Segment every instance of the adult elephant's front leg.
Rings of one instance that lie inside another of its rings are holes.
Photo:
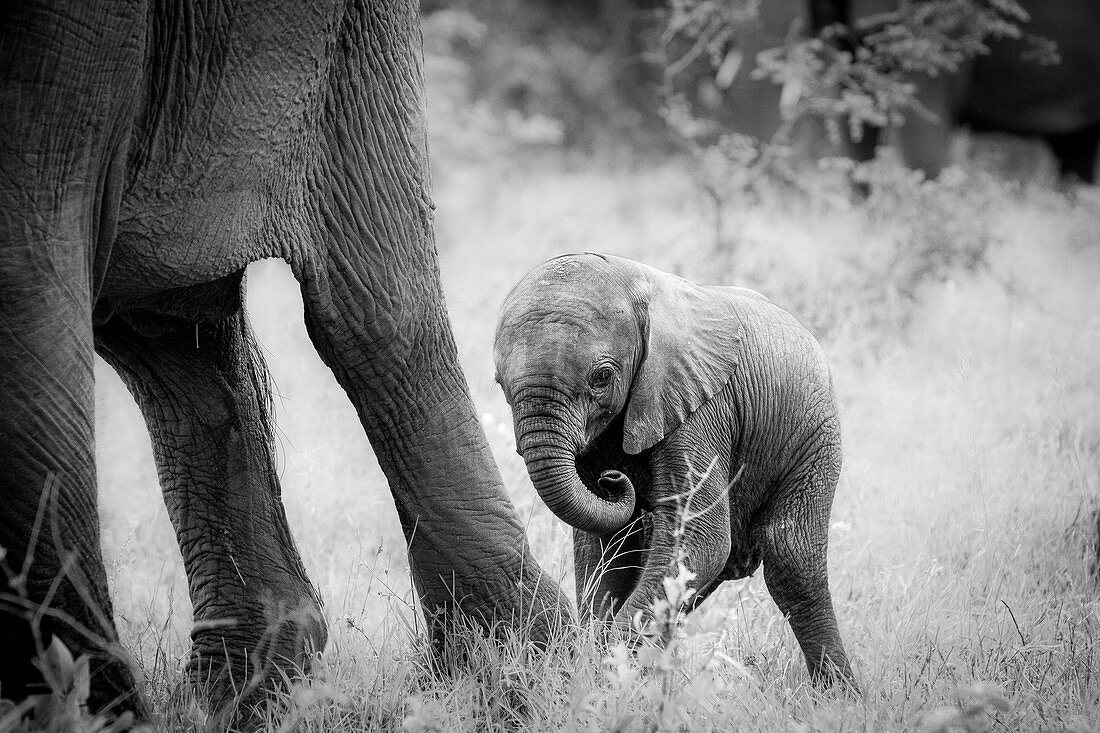
[[[19,218],[0,216],[0,587],[0,697],[17,700],[49,690],[34,657],[57,639],[75,656],[90,660],[89,708],[96,713],[109,707],[145,714],[146,707],[117,636],[101,551],[94,457],[94,386],[90,299],[85,251],[70,240],[18,242],[4,225]],[[44,227],[21,227],[28,235],[49,231]],[[72,221],[83,221],[76,210],[67,216]]]
[[[142,717],[147,709],[117,638],[101,552],[95,468],[92,306],[114,231],[131,115],[140,95],[147,9],[140,4],[4,2],[0,9],[0,183],[0,697],[17,700],[46,690],[43,675],[32,659],[56,638],[75,656],[90,661],[87,704],[91,712],[132,710]]]
[[[183,555],[194,612],[193,649],[188,671],[191,679],[218,709],[237,698],[246,704],[259,697],[285,674],[308,668],[307,651],[322,649],[327,638],[318,598],[308,579],[288,528],[277,477],[266,374],[242,310],[222,322],[197,325],[179,323],[159,337],[142,337],[117,317],[97,331],[97,349],[120,374],[142,408],[151,436],[164,498]]]
[[[390,486],[408,548],[412,579],[437,641],[442,640],[448,618],[458,609],[487,626],[502,620],[543,643],[569,612],[557,584],[546,576],[532,556],[525,535],[506,492],[461,373],[437,287],[411,281],[382,297],[363,292],[334,292],[339,318],[307,297],[308,329],[319,351],[351,398]],[[347,310],[368,297],[378,304],[406,289],[412,289],[416,297],[403,303],[400,311],[383,317],[403,319],[400,329],[384,337],[347,326],[354,321]]]
[[[545,576],[533,558],[479,422],[458,359],[442,295],[433,232],[423,108],[419,19],[414,4],[348,3],[349,19],[368,14],[370,23],[344,23],[322,103],[320,156],[308,187],[315,213],[312,249],[287,254],[303,289],[307,328],[319,353],[352,400],[390,486],[408,546],[413,580],[426,612],[459,608],[486,622],[514,619],[542,639],[568,611],[557,585]]]
[[[437,290],[422,285],[416,300],[403,304],[408,313],[423,319],[410,321],[388,339],[345,329],[343,318],[335,322],[319,312],[317,303],[307,306],[309,329],[320,352],[352,399],[390,486],[408,547],[412,577],[428,617],[460,608],[486,624],[499,620],[530,628],[536,640],[544,640],[567,610],[556,584],[543,574],[530,550],[479,423],[458,364],[456,352]],[[337,302],[346,307],[353,302],[349,294],[337,294]],[[407,333],[414,341],[402,345]]]

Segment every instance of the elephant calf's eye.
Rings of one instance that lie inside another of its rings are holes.
[[[614,371],[612,367],[608,366],[602,366],[594,370],[589,377],[589,383],[590,387],[596,390],[602,390],[608,387],[611,383],[614,376]]]

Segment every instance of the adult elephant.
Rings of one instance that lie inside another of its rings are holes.
[[[93,349],[119,372],[141,407],[152,438],[164,498],[184,558],[195,621],[189,673],[216,705],[307,662],[305,651],[323,648],[327,636],[318,596],[305,574],[281,505],[265,369],[243,311],[244,267],[264,257],[287,259],[301,285],[309,337],[354,404],[388,480],[407,540],[413,581],[425,611],[434,619],[460,609],[486,622],[522,616],[542,639],[568,612],[559,591],[534,561],[479,424],[458,362],[440,284],[433,236],[416,3],[403,1],[251,2],[28,2],[5,4],[0,19],[0,440],[0,542],[7,581],[0,604],[0,690],[6,698],[28,695],[41,679],[32,661],[37,646],[58,636],[71,651],[92,657],[91,706],[144,711],[134,675],[118,646],[100,547],[93,439]]]

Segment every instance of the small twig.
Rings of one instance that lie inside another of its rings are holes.
[[[1022,646],[1027,646],[1027,642],[1019,626],[1012,610],[1006,602],[1002,598],[1000,601],[1008,611],[1021,641]]]

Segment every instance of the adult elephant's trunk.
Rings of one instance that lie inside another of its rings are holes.
[[[555,416],[548,416],[546,410],[530,403],[516,409],[516,424],[517,446],[525,461],[532,483],[543,501],[557,517],[575,528],[602,536],[610,536],[627,524],[635,509],[635,490],[628,477],[617,471],[607,471],[599,478],[599,485],[610,497],[606,499],[597,495],[586,486],[578,474],[576,464],[576,441],[567,440],[564,421]]]

